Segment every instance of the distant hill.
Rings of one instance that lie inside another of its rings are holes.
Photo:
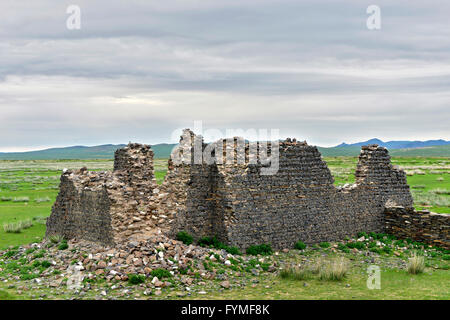
[[[371,139],[367,141],[350,144],[342,143],[336,147],[340,148],[353,147],[360,147],[364,145],[373,144],[377,144],[381,146],[385,147],[391,150],[395,149],[416,148],[421,148],[426,147],[437,146],[450,145],[450,141],[442,140],[443,139],[438,140],[416,141],[393,141],[383,142],[382,140],[376,139]]]
[[[450,157],[450,145],[444,145],[440,146],[435,146],[419,148],[390,149],[389,154],[394,157]],[[318,147],[319,150],[324,157],[349,156],[358,156],[361,150],[359,146],[347,146],[343,147],[334,147],[328,148]]]
[[[444,145],[442,146],[435,146],[420,148],[398,149],[390,150],[390,155],[396,157],[450,157],[450,145]]]
[[[361,147],[357,146],[347,146],[345,147],[318,147],[319,150],[322,155],[322,156],[326,157],[347,156],[356,156],[360,154]]]
[[[62,159],[113,159],[116,150],[127,145],[123,144],[117,144],[119,145],[107,144],[109,145],[91,146],[93,147],[83,146],[75,146],[59,148],[53,148],[42,150],[26,152],[4,153],[0,153],[0,160],[39,160]],[[171,151],[175,144],[159,144],[151,146],[156,158],[169,158]]]
[[[43,150],[26,152],[6,153],[0,153],[0,160],[42,160],[65,159],[113,159],[115,150],[124,147],[124,144],[114,145],[113,144],[88,147],[86,146],[76,146],[60,148],[54,148]],[[450,144],[445,145],[414,148],[405,148],[397,149],[388,147],[391,156],[408,157],[450,157]],[[368,142],[360,143],[356,145],[349,145],[333,147],[318,147],[323,157],[352,156],[358,156],[360,153],[361,145],[377,143],[370,139]],[[157,159],[169,158],[171,151],[176,144],[157,144],[152,146],[154,153],[154,157]],[[445,140],[436,140],[440,142]]]

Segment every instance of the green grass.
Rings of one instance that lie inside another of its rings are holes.
[[[294,281],[273,276],[263,280],[256,287],[236,288],[231,291],[215,292],[208,293],[207,297],[200,295],[195,295],[188,298],[191,299],[216,299],[220,300],[247,299],[259,299],[287,300],[310,299],[319,300],[344,299],[355,300],[378,299],[417,299],[421,300],[434,299],[442,299],[446,300],[450,299],[450,292],[448,287],[442,285],[450,282],[450,272],[443,270],[438,270],[434,271],[430,274],[426,273],[418,275],[410,275],[405,270],[391,269],[381,269],[381,290],[369,290],[367,287],[367,276],[362,268],[354,268],[344,281],[324,281],[317,279],[306,279],[303,281]],[[303,285],[306,281],[307,286]]]
[[[13,295],[12,295],[5,291],[0,290],[0,301],[5,300],[16,300],[17,298]]]

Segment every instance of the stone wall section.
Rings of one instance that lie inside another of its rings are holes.
[[[450,249],[450,215],[434,213],[427,211],[416,211],[410,208],[406,208],[399,206],[385,208],[386,220],[386,232],[394,235],[402,239],[406,239],[408,238],[448,249]]]
[[[186,165],[175,166],[175,170],[183,173],[177,181],[178,192],[183,193],[184,204],[176,213],[172,234],[182,230],[189,232],[197,239],[203,236],[217,236],[221,241],[244,249],[253,244],[269,243],[276,248],[292,247],[295,242],[299,240],[309,243],[338,240],[354,235],[360,231],[384,232],[384,208],[387,203],[411,207],[413,203],[404,172],[391,165],[387,149],[374,145],[363,147],[359,159],[356,175],[356,184],[337,189],[333,184],[334,180],[318,149],[303,142],[289,139],[280,143],[279,171],[274,175],[260,175],[263,164],[242,164],[234,163],[186,166]],[[223,143],[224,158],[227,152],[236,152],[236,143],[227,149],[227,140],[221,140],[216,143]],[[248,154],[250,146],[247,142],[245,147]]]
[[[99,242],[110,245],[136,234],[152,233],[158,226],[164,223],[156,216],[160,198],[153,172],[153,152],[148,145],[130,144],[126,147],[115,152],[114,172],[90,172],[85,168],[75,171],[66,170],[61,176],[60,191],[52,208],[52,213],[47,222],[46,236],[58,234],[68,239],[75,238]]]

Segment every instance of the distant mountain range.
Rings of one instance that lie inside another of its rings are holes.
[[[385,147],[391,150],[394,149],[399,149],[422,148],[426,147],[437,146],[450,145],[450,141],[441,140],[413,141],[392,141],[384,142],[381,140],[375,138],[364,142],[360,142],[351,144],[342,143],[335,147],[352,147],[350,146],[360,147],[364,145],[373,144],[377,144],[381,146]]]
[[[106,144],[108,145],[90,146],[92,147],[84,146],[76,146],[57,148],[52,148],[43,150],[24,152],[8,152],[4,153],[0,152],[0,160],[39,160],[62,159],[112,159],[116,150],[127,145],[124,144]],[[171,151],[176,144],[157,144],[152,146],[155,158],[169,158]]]
[[[440,140],[418,141],[394,141],[384,142],[378,139],[372,139],[367,141],[350,144],[343,143],[335,147],[318,147],[320,152],[324,157],[343,156],[355,156],[359,155],[361,145],[376,144],[389,148],[391,156],[416,157],[450,157],[450,141]],[[59,148],[52,148],[43,150],[24,152],[8,152],[4,153],[0,152],[0,160],[35,160],[68,159],[112,159],[116,150],[125,146],[124,144],[109,144],[89,147],[87,146],[75,146]],[[151,146],[156,159],[164,159],[169,158],[171,151],[176,144],[156,144]]]

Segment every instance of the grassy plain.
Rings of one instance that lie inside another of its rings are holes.
[[[51,207],[57,196],[60,175],[63,168],[76,169],[86,166],[90,170],[98,171],[111,170],[113,166],[113,160],[33,160],[31,161],[0,161],[0,249],[8,247],[38,241],[42,238],[45,232],[45,224],[35,222],[31,228],[23,230],[19,233],[6,233],[3,229],[3,224],[21,221],[32,218],[49,216]],[[444,213],[450,213],[450,158],[409,158],[392,158],[393,164],[402,167],[407,173],[407,178],[410,186],[418,209],[428,209],[435,212]],[[354,173],[357,161],[357,157],[330,157],[325,159],[335,179],[335,184],[340,185],[354,182]],[[163,181],[167,168],[167,161],[163,159],[156,159],[155,164],[155,173],[158,184]]]

